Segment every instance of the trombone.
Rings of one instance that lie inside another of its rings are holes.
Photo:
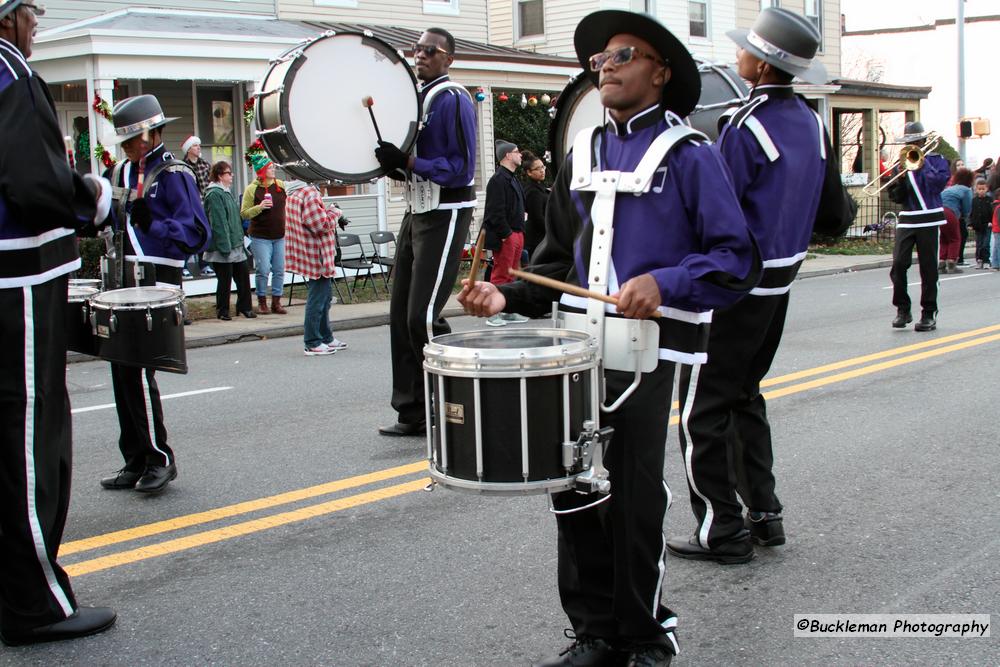
[[[941,141],[941,136],[935,132],[930,132],[926,137],[923,145],[909,144],[902,148],[896,161],[886,168],[875,178],[861,189],[866,196],[876,196],[911,171],[919,170],[923,167],[925,156],[935,150]],[[887,182],[881,183],[883,178],[896,172]]]

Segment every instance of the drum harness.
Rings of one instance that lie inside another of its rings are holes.
[[[437,209],[440,204],[441,186],[429,180],[424,179],[414,173],[405,182],[405,198],[413,214],[421,214]],[[446,81],[431,88],[422,100],[422,110],[419,129],[423,129],[427,122],[429,110],[434,99],[443,92],[453,90],[458,94],[463,94],[472,102],[472,97],[468,90],[460,84],[450,81]],[[461,122],[460,105],[456,104],[455,123],[458,138],[465,156],[468,152]],[[417,157],[417,143],[414,141],[412,155]]]
[[[618,192],[636,195],[649,193],[654,175],[671,150],[681,142],[689,140],[708,140],[704,134],[685,125],[676,125],[662,132],[652,143],[633,172],[594,169],[594,154],[600,154],[600,126],[585,128],[576,135],[573,145],[571,190],[596,193],[590,210],[593,228],[588,280],[589,289],[604,294],[608,294],[608,275],[610,270],[615,200]],[[632,383],[610,406],[600,402],[600,411],[610,413],[618,409],[640,384],[642,373],[652,371],[658,363],[659,325],[649,320],[606,318],[606,304],[595,299],[588,299],[586,315],[575,313],[559,313],[563,326],[576,328],[580,325],[596,342],[600,366],[610,370],[635,371]],[[556,514],[568,514],[591,508],[609,499],[611,495],[607,469],[603,465],[603,451],[611,442],[613,427],[600,428],[594,420],[587,420],[577,441],[563,443],[563,460],[567,468],[580,459],[586,471],[575,479],[577,492],[607,494],[594,502],[568,510],[556,510],[550,505],[550,511]],[[605,326],[610,326],[610,335],[606,335]]]

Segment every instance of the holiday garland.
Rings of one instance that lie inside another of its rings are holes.
[[[113,122],[112,107],[107,101],[101,98],[99,94],[95,92],[94,99],[92,105],[93,110],[104,118],[109,122]]]
[[[252,124],[254,118],[255,112],[255,102],[253,98],[249,98],[244,104],[243,109],[243,116],[247,124]]]
[[[248,166],[253,170],[252,159],[253,155],[260,153],[267,153],[260,138],[258,138],[250,145],[244,155],[244,159]]]
[[[114,166],[117,162],[117,161],[109,151],[101,144],[98,142],[94,148],[94,157],[100,161],[104,166],[106,168]]]

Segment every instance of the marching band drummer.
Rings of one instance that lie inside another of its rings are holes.
[[[684,140],[658,161],[650,189],[643,194],[621,193],[615,200],[608,286],[618,299],[617,316],[647,318],[660,311],[659,363],[652,372],[644,374],[635,392],[608,418],[614,437],[604,457],[611,481],[610,500],[585,509],[600,498],[568,490],[552,497],[557,511],[580,510],[558,515],[558,581],[562,604],[575,632],[575,642],[561,655],[537,664],[546,667],[585,665],[666,666],[678,651],[675,614],[660,601],[665,566],[663,522],[670,495],[662,475],[675,363],[701,359],[711,309],[735,302],[756,284],[761,263],[718,150],[706,142]],[[579,164],[580,174],[604,170],[633,172],[647,151],[661,151],[653,141],[681,123],[700,98],[700,79],[695,62],[681,42],[653,17],[606,9],[586,16],[575,30],[574,45],[580,62],[598,89],[612,119],[594,136],[592,161]],[[555,179],[546,215],[546,234],[533,259],[532,269],[539,274],[585,287],[594,283],[587,271],[595,246],[593,192],[574,189],[578,168],[572,153]],[[467,280],[459,298],[470,315],[491,316],[502,311],[542,316],[558,298],[563,310],[573,310],[574,298],[521,280],[500,287],[478,281],[470,291]],[[632,372],[605,371],[608,402],[616,399],[633,380]]]
[[[211,239],[210,226],[191,170],[165,151],[161,138],[162,126],[177,119],[164,116],[158,100],[152,94],[126,98],[115,105],[113,112],[116,138],[128,158],[111,170],[112,182],[122,193],[113,213],[115,228],[122,232],[124,249],[122,285],[127,287],[164,285],[180,288],[185,257],[201,252]],[[153,369],[128,366],[111,362],[111,373],[120,428],[119,445],[125,464],[118,472],[99,481],[104,489],[132,489],[145,493],[159,493],[177,476],[176,460],[168,444],[159,392]]]
[[[0,5],[0,147],[0,331],[0,500],[0,638],[5,644],[18,645],[80,637],[104,631],[113,625],[117,615],[109,608],[78,607],[67,575],[56,560],[69,507],[72,451],[70,402],[66,389],[66,311],[68,274],[81,266],[72,230],[104,219],[110,204],[111,184],[89,175],[83,179],[69,166],[49,88],[27,65],[41,8],[20,0],[4,0]]]
[[[775,494],[771,433],[759,384],[770,368],[783,332],[791,285],[805,256],[813,231],[832,236],[843,233],[851,219],[843,210],[844,197],[838,165],[820,116],[793,92],[792,79],[796,76],[810,83],[826,83],[825,66],[814,58],[821,36],[807,19],[785,9],[765,8],[750,29],[732,31],[728,34],[738,45],[738,72],[753,86],[748,103],[732,114],[717,143],[732,175],[736,195],[761,251],[764,269],[760,284],[741,302],[715,312],[709,338],[707,363],[699,367],[684,366],[681,381],[689,390],[680,394],[682,419],[679,435],[696,526],[693,536],[668,540],[670,554],[689,559],[734,563],[750,561],[754,556],[753,542],[768,547],[785,543],[780,503]],[[746,527],[731,470],[740,481],[740,494],[748,509]],[[732,435],[742,444],[731,454]]]
[[[414,57],[420,88],[423,122],[413,154],[407,154],[391,143],[381,141],[374,155],[393,179],[406,180],[408,209],[400,228],[395,259],[390,307],[390,339],[393,386],[391,404],[398,414],[396,423],[379,428],[379,434],[390,436],[415,436],[425,433],[425,406],[423,364],[423,347],[432,337],[449,333],[451,328],[440,314],[457,278],[459,261],[477,201],[474,186],[477,126],[476,113],[470,96],[463,87],[450,81],[447,73],[454,60],[455,40],[451,34],[441,28],[428,28],[414,47]]]

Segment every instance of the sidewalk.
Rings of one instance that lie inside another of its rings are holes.
[[[303,323],[304,293],[300,292],[303,298],[296,298],[286,315],[268,314],[250,320],[239,316],[227,322],[216,319],[199,320],[188,326],[185,331],[187,349],[255,340],[302,335]],[[806,260],[799,272],[798,279],[869,269],[886,268],[891,265],[891,255],[818,255]],[[336,303],[329,311],[334,332],[389,324],[389,301],[371,303],[351,304]],[[449,317],[463,315],[462,309],[453,295],[444,307],[444,316]],[[69,361],[88,360],[92,357],[70,352]]]

